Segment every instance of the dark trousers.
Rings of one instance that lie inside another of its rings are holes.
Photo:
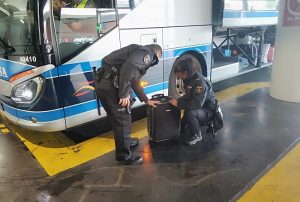
[[[204,108],[200,108],[202,109],[192,110],[186,110],[184,111],[184,115],[181,121],[181,127],[182,131],[180,132],[185,132],[182,130],[188,129],[191,136],[200,132],[202,126],[207,126],[212,117],[212,113],[210,109]]]
[[[116,154],[116,158],[123,158],[127,160],[131,158],[130,143],[131,121],[131,115],[127,110],[127,109],[120,106],[119,103],[118,93],[118,89],[112,86],[111,87],[111,88],[105,90],[97,88],[97,93],[104,108],[106,112],[112,126],[115,140]]]

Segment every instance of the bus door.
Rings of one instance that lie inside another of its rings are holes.
[[[86,1],[66,1],[60,5],[53,5],[55,20],[56,33],[59,53],[61,63],[58,67],[64,109],[67,129],[99,118],[105,116],[103,109],[100,117],[98,114],[95,96],[92,67],[100,67],[102,58],[106,55],[115,50],[120,48],[119,31],[117,24],[117,13],[114,0],[90,0]]]
[[[156,26],[162,23],[156,19],[154,14],[150,12],[149,3],[152,5],[151,1],[137,0],[117,0],[119,19],[120,36],[121,48],[130,44],[138,44],[142,45],[153,44],[159,44],[162,48],[162,28],[156,28],[162,26]],[[142,79],[143,83],[146,94],[150,95],[154,93],[163,93],[163,63],[161,60],[158,65],[152,67],[148,70],[146,75]]]

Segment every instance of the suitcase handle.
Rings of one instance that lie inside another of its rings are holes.
[[[157,95],[153,95],[152,98],[153,99],[161,98],[165,97],[164,94],[155,94]]]

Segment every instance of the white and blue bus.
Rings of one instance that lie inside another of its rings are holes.
[[[159,93],[170,93],[173,97],[180,96],[181,88],[171,71],[175,63],[184,58],[192,58],[195,62],[197,67],[205,76],[210,77],[211,73],[211,63],[213,19],[213,0],[81,0],[0,0],[0,112],[8,119],[19,126],[36,131],[62,131],[106,116],[101,107],[102,115],[98,116],[93,84],[93,76],[92,67],[101,67],[101,58],[115,50],[133,43],[142,45],[156,43],[163,47],[163,57],[157,66],[150,69],[145,76],[143,84],[147,84],[144,88],[148,95]],[[263,10],[259,7],[251,10],[252,14],[245,14],[242,9],[237,9],[235,5],[244,5],[245,0],[229,0],[228,5],[234,8],[225,10],[223,24],[226,24],[226,18],[240,20],[242,15],[244,20],[271,17],[260,14],[254,15],[255,10]],[[248,3],[259,2],[277,2],[276,0],[258,1],[247,0]],[[274,22],[268,22],[265,24],[274,24]],[[135,106],[142,105],[137,102]]]

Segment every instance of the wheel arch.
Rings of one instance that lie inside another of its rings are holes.
[[[183,53],[178,57],[177,57],[172,66],[171,71],[169,77],[169,85],[168,92],[169,96],[176,98],[177,98],[183,95],[179,92],[184,92],[183,85],[182,87],[183,84],[178,80],[176,78],[173,71],[175,66],[179,61],[184,59],[185,58],[192,58],[197,64],[198,62],[198,71],[201,71],[201,75],[202,74],[205,76],[207,76],[207,66],[206,62],[205,57],[203,54],[196,51],[191,50]]]

